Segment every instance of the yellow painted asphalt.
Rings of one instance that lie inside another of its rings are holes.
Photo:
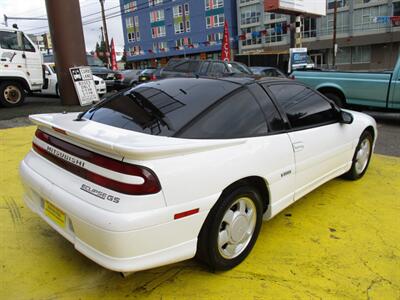
[[[126,279],[93,263],[75,250],[72,245],[59,235],[26,207],[22,200],[22,189],[18,175],[18,164],[30,148],[34,127],[21,127],[0,131],[0,299],[123,299],[127,298],[152,299],[320,299],[400,299],[400,158],[374,155],[369,170],[363,179],[355,182],[336,179],[326,184],[297,202],[269,222],[265,222],[255,247],[249,257],[239,266],[233,270],[219,273],[212,273],[193,260],[134,274]]]

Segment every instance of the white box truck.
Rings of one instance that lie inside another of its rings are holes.
[[[37,46],[23,32],[13,28],[0,27],[0,105],[7,107],[12,107],[20,105],[24,102],[26,94],[34,92],[40,92],[44,82],[42,64],[42,55]]]

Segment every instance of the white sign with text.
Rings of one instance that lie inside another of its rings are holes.
[[[99,101],[99,97],[96,88],[90,67],[84,66],[79,67],[70,68],[70,73],[72,77],[74,84],[81,106],[89,105],[95,102]]]

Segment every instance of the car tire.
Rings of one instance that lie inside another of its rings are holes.
[[[241,263],[248,255],[252,249],[255,243],[261,228],[263,211],[263,204],[260,196],[256,189],[250,186],[240,186],[223,193],[223,194],[210,212],[199,234],[196,257],[211,268],[213,270],[227,270],[232,268]]]
[[[359,179],[363,177],[369,165],[370,160],[372,153],[373,138],[371,133],[368,131],[364,131],[361,136],[353,157],[351,168],[348,172],[344,174],[345,179],[355,180]]]
[[[338,94],[330,92],[326,92],[328,93],[324,93],[325,96],[331,100],[338,106],[342,108],[346,107],[345,106],[345,104],[342,98]]]
[[[17,82],[5,81],[7,82],[4,82],[0,83],[0,104],[6,107],[15,107],[21,105],[25,100],[26,94],[21,84]]]

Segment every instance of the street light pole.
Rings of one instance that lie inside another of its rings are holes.
[[[335,69],[336,61],[337,46],[336,39],[337,21],[337,0],[335,0],[334,3],[334,8],[333,25],[333,38],[332,55],[332,65]]]
[[[104,4],[105,0],[99,0],[101,5],[102,18],[103,22],[104,36],[105,40],[106,52],[107,63],[109,67],[110,65],[110,53],[108,33],[105,14],[104,8]]]

